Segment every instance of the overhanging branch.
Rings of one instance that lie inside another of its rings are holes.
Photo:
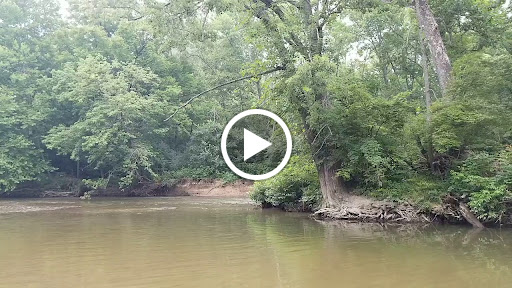
[[[259,73],[246,76],[228,81],[211,88],[204,91],[192,97],[187,101],[175,110],[174,113],[163,121],[167,121],[174,117],[178,112],[181,109],[187,106],[193,101],[203,95],[215,90],[234,83],[253,78],[269,74],[275,72],[280,71],[285,69],[285,67],[283,66],[278,66],[278,67]]]

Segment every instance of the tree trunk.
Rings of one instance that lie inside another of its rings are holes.
[[[451,79],[452,66],[449,58],[442,38],[440,33],[439,28],[432,11],[429,6],[427,0],[415,0],[417,15],[421,30],[422,30],[427,40],[428,44],[433,60],[436,73],[438,77],[443,96],[446,92]]]
[[[388,68],[386,63],[385,65],[382,66],[382,73],[384,84],[387,85],[389,84],[388,72]]]
[[[322,203],[322,207],[327,208],[334,208],[340,205],[341,199],[344,193],[346,193],[346,188],[342,180],[336,175],[337,171],[334,165],[330,165],[326,163],[320,163],[316,165],[319,174],[320,186],[323,198]]]
[[[424,84],[425,101],[426,107],[426,117],[427,139],[426,148],[427,154],[427,158],[428,164],[431,169],[433,168],[433,153],[432,130],[432,116],[431,109],[432,101],[430,88],[429,71],[427,55],[425,47],[424,35],[420,29],[419,34],[420,40],[420,44],[422,56],[421,63],[422,61]]]

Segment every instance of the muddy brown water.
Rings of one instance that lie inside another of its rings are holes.
[[[321,223],[300,214],[258,210],[242,199],[178,197],[174,198],[137,198],[93,199],[89,202],[72,199],[0,200],[0,287],[259,287],[487,287],[512,287],[512,230],[491,229],[478,232],[465,227],[439,226],[411,226],[389,227],[373,224],[355,224],[335,222]]]

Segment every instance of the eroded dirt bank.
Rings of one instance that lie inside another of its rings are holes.
[[[248,181],[240,180],[233,182],[227,183],[221,180],[215,179],[194,180],[190,179],[179,180],[175,185],[169,185],[158,183],[153,183],[142,185],[128,190],[112,189],[91,191],[91,196],[106,196],[110,197],[114,196],[137,197],[168,196],[191,196],[204,197],[202,196],[219,197],[248,198],[253,185],[253,183]]]
[[[229,197],[239,197],[248,198],[253,186],[253,182],[246,180],[240,180],[230,183],[226,183],[221,180],[201,180],[197,181],[191,180],[182,181],[173,187],[176,192],[185,193],[191,196],[206,196]]]
[[[182,196],[215,197],[248,198],[253,185],[252,181],[243,180],[227,183],[221,180],[215,179],[196,180],[188,179],[183,179],[173,185],[169,185],[160,183],[152,183],[142,184],[132,188],[127,189],[111,188],[77,192],[68,190],[41,188],[33,187],[21,189],[0,195],[3,198],[42,198],[65,197],[75,197],[82,196],[84,192],[88,192],[94,197],[161,197]]]

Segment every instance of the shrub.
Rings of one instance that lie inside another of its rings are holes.
[[[461,165],[459,171],[452,171],[451,174],[449,191],[454,194],[468,196],[470,200],[469,205],[478,218],[485,221],[500,221],[503,215],[508,212],[509,208],[507,204],[512,200],[511,184],[512,174],[512,151],[511,147],[507,147],[499,153],[491,154],[485,152],[475,153],[471,155]]]
[[[375,190],[371,190],[370,195],[379,199],[391,200],[401,202],[406,201],[427,208],[431,207],[433,205],[441,202],[441,198],[446,192],[446,185],[434,177],[422,175],[410,175],[406,180],[394,181],[389,181],[384,187]]]
[[[309,157],[301,155],[302,156],[293,156],[286,168],[282,170],[279,174],[267,180],[256,182],[251,196],[253,200],[265,206],[269,206],[278,207],[287,210],[294,210],[309,211],[315,209],[321,200],[320,188],[317,171],[313,162]]]
[[[477,214],[480,219],[485,220],[496,220],[501,221],[502,217],[507,211],[506,201],[510,199],[510,192],[506,190],[505,185],[497,186],[493,183],[485,188],[479,191],[472,194],[470,204],[471,209]]]

